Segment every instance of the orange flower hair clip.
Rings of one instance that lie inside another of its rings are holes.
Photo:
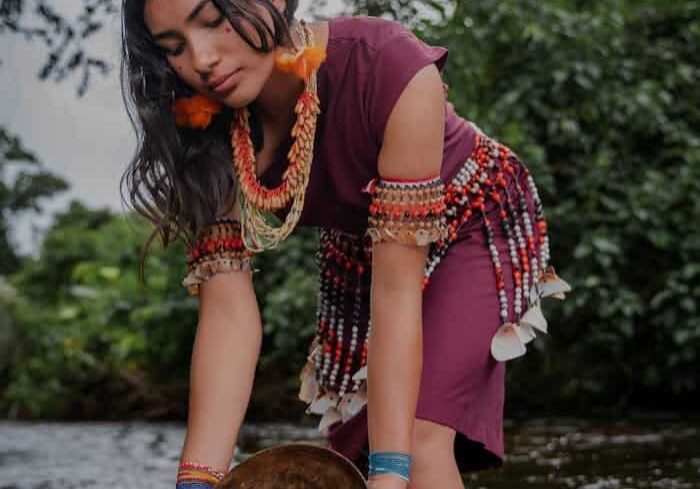
[[[221,104],[214,100],[200,94],[196,94],[190,98],[182,97],[175,100],[172,106],[172,111],[175,116],[176,125],[194,128],[205,128],[210,124],[214,114],[221,112]]]
[[[275,55],[275,65],[281,72],[292,73],[303,80],[308,80],[312,72],[318,69],[321,64],[326,58],[326,51],[324,47],[312,46],[307,46],[294,54],[280,50]]]

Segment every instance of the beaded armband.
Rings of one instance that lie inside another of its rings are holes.
[[[373,242],[395,241],[407,245],[422,246],[447,238],[445,191],[441,178],[437,175],[426,179],[414,180],[407,180],[374,178],[363,190],[373,196],[369,209],[370,213],[367,234],[371,236]]]
[[[246,270],[250,269],[253,252],[245,248],[241,235],[241,226],[239,221],[229,218],[218,218],[204,230],[193,246],[188,250],[187,257],[188,272],[182,281],[182,285],[186,287],[190,295],[197,295],[199,291],[199,285],[207,280],[217,273]]]

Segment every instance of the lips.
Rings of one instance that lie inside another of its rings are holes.
[[[229,81],[230,77],[236,73],[239,70],[237,69],[229,73],[213,80],[208,86],[212,91],[217,91],[221,89],[224,85],[224,84],[228,85],[227,81]]]

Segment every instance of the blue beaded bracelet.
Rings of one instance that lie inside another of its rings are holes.
[[[211,489],[215,486],[212,483],[204,481],[185,481],[176,483],[176,489]]]
[[[385,451],[383,452],[371,452],[368,458],[369,464],[368,475],[391,473],[396,474],[408,482],[412,460],[412,456],[408,453],[402,452],[393,452]]]

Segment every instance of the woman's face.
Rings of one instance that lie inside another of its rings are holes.
[[[234,108],[243,107],[255,100],[270,76],[274,66],[274,52],[266,53],[256,51],[238,34],[226,17],[211,0],[146,0],[144,10],[144,20],[156,43],[164,49],[166,59],[181,79],[195,90]],[[260,46],[260,39],[255,30],[246,20],[241,19],[242,25],[256,45]],[[274,30],[271,15],[263,6],[255,5],[262,19]],[[284,0],[272,0],[276,7],[283,13],[285,4]],[[217,89],[213,84],[226,79],[225,83]]]

